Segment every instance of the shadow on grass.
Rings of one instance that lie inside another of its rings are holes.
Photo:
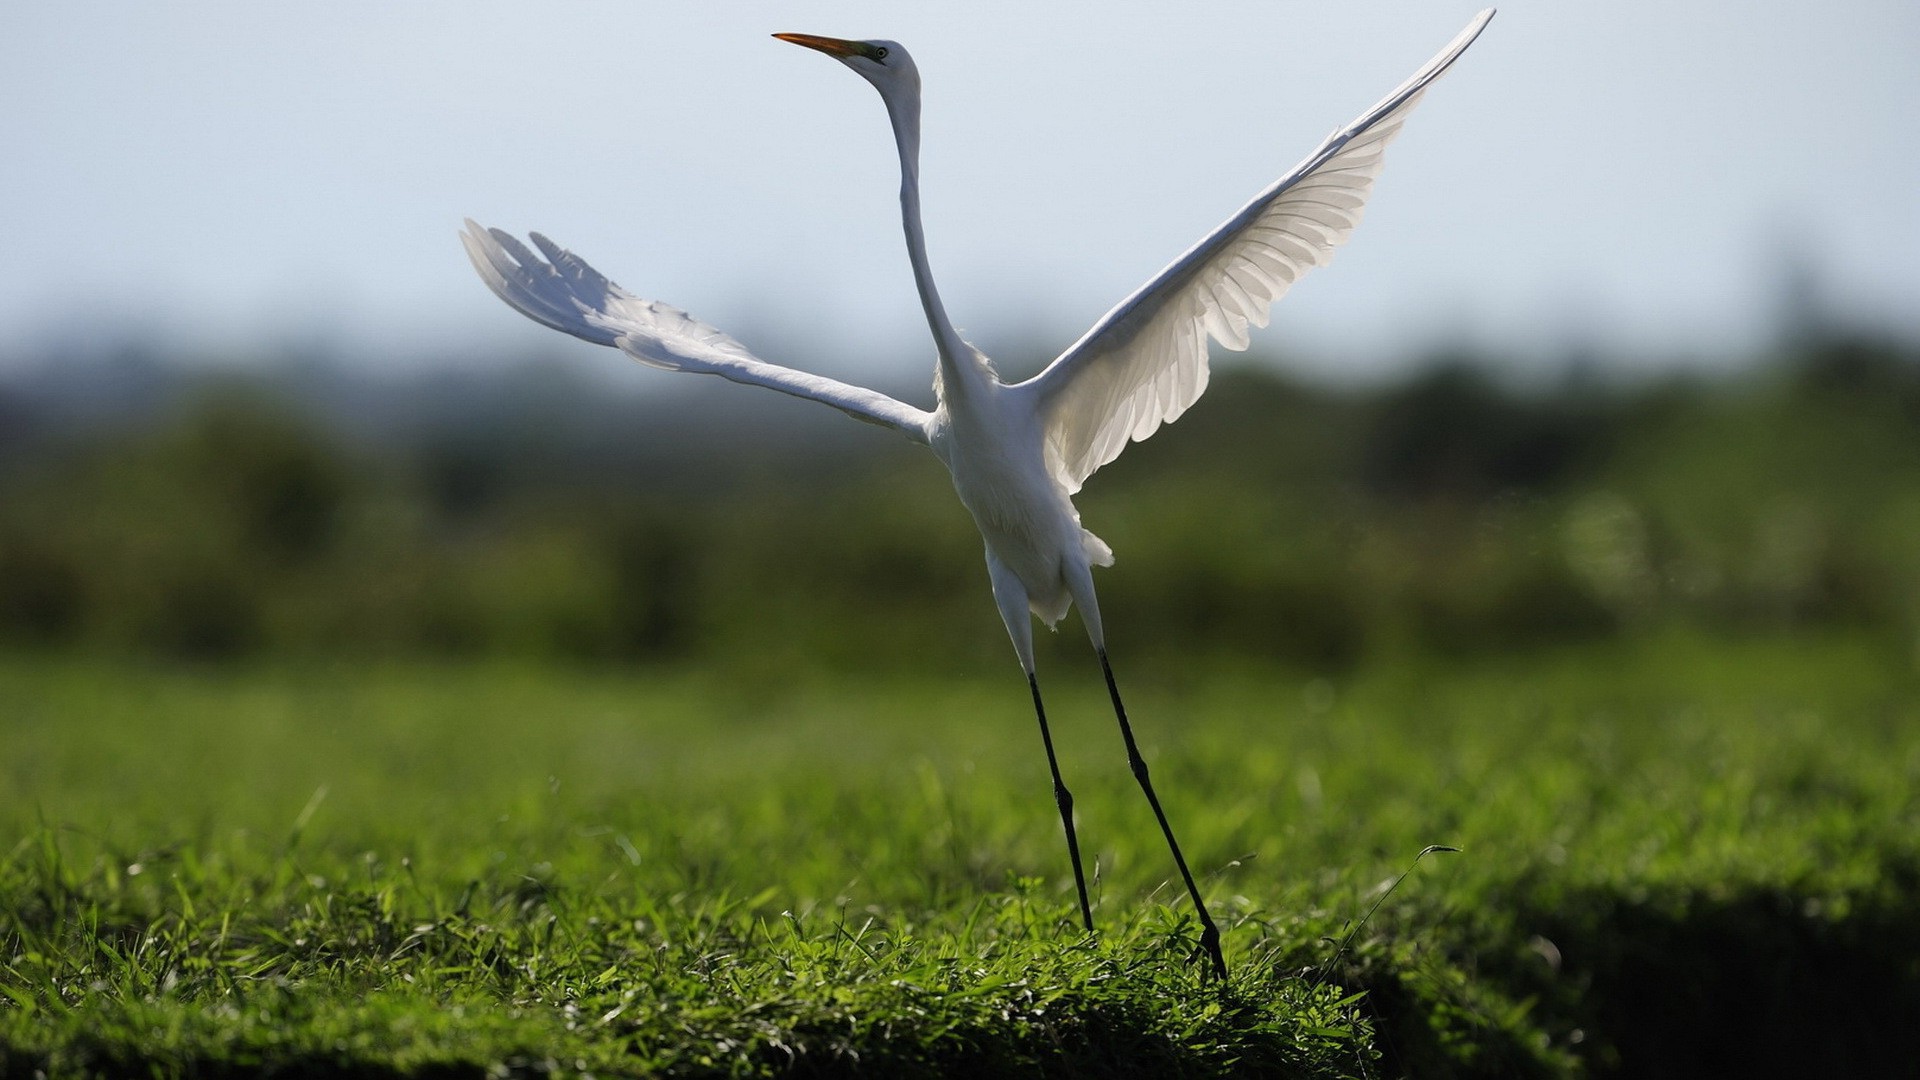
[[[585,1069],[538,1053],[397,1065],[385,1060],[325,1049],[169,1053],[131,1042],[79,1037],[50,1055],[0,1048],[0,1076],[175,1077],[217,1080],[270,1077],[280,1080],[471,1080],[562,1075],[711,1077],[770,1076],[801,1078],[1049,1077],[1076,1080],[1080,1078],[1325,1077],[1352,1075],[1351,1069],[1329,1070],[1325,1061],[1309,1061],[1297,1043],[1285,1039],[1253,1040],[1235,1047],[1236,1057],[1229,1065],[1146,1030],[1143,1018],[1096,1015],[1063,1016],[1055,1023],[1019,1028],[952,1032],[935,1047],[907,1038],[846,1045],[843,1033],[792,1031],[792,1043],[810,1048],[796,1053],[767,1045],[745,1059],[726,1055],[709,1062],[680,1061],[660,1071],[636,1061],[629,1072],[618,1065]]]
[[[1365,990],[1383,1075],[1440,1080],[1483,1077],[1798,1078],[1817,1076],[1920,1077],[1920,868],[1897,856],[1884,862],[1880,881],[1871,888],[1840,894],[1757,884],[1621,891],[1617,886],[1567,887],[1543,880],[1519,885],[1507,910],[1489,906],[1486,919],[1449,940],[1428,921],[1369,944],[1338,973],[1345,986]]]
[[[1581,1054],[1595,1074],[1651,1078],[1738,1075],[1747,1077],[1920,1076],[1920,903],[1912,867],[1870,897],[1809,896],[1775,888],[1752,888],[1709,897],[1695,892],[1627,899],[1611,892],[1571,893],[1528,919],[1562,957],[1556,986],[1538,985],[1542,1001],[1552,1001],[1556,1040],[1584,1032]]]
[[[492,1075],[487,1067],[477,1063],[435,1063],[401,1068],[341,1054],[318,1054],[266,1060],[198,1055],[160,1060],[124,1045],[82,1040],[51,1055],[0,1048],[0,1077],[62,1077],[137,1078],[190,1077],[200,1080],[349,1080],[481,1080]],[[549,1071],[530,1062],[507,1075],[543,1075]]]

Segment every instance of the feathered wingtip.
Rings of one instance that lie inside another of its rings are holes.
[[[618,334],[603,322],[589,316],[603,314],[614,297],[622,295],[614,285],[585,262],[536,232],[530,237],[546,258],[542,259],[512,235],[500,229],[486,228],[468,218],[460,238],[475,268],[488,287],[507,304],[541,324],[597,344],[615,346]]]
[[[671,370],[712,370],[715,364],[758,361],[736,340],[671,305],[634,296],[598,272],[584,260],[537,232],[529,234],[538,255],[510,233],[468,221],[461,238],[479,275],[502,300],[534,321],[593,343],[619,348],[640,363]]]

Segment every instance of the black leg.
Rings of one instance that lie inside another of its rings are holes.
[[[1192,900],[1202,927],[1201,948],[1210,958],[1215,973],[1224,980],[1227,972],[1220,943],[1220,934],[1205,905],[1150,781],[1147,766],[1139,752],[1104,649],[1099,649],[1098,654],[1128,754],[1130,768],[1145,794],[1162,830]]]
[[[1072,814],[1072,797],[1061,777],[1036,677],[1030,672],[1028,678],[1051,773],[1055,800],[1059,810],[1073,867],[1080,908],[1086,930],[1091,934],[1094,928]]]

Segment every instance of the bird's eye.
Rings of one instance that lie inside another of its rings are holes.
[[[877,61],[884,61],[889,54],[889,50],[883,46],[881,47],[876,47],[871,54],[871,58]]]

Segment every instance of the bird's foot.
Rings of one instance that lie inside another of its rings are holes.
[[[1204,955],[1210,961],[1210,973],[1225,982],[1227,978],[1227,970],[1220,944],[1220,934],[1216,925],[1209,921],[1204,924],[1200,940],[1188,957],[1188,964],[1196,962]]]

